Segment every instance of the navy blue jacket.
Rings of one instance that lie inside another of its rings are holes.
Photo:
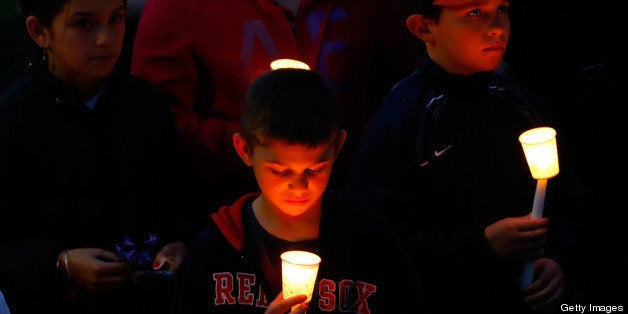
[[[350,191],[367,198],[392,221],[401,237],[413,252],[420,274],[424,278],[427,297],[435,311],[477,313],[515,313],[522,300],[516,282],[521,270],[521,261],[504,261],[497,258],[484,237],[484,227],[503,218],[527,215],[532,207],[536,181],[532,177],[517,137],[524,131],[537,126],[551,126],[557,129],[560,147],[562,131],[553,121],[550,112],[542,101],[507,78],[491,72],[463,76],[448,74],[425,54],[419,68],[396,85],[385,99],[371,120],[357,152],[347,186]],[[557,177],[549,179],[544,214],[551,219],[550,234],[546,247],[548,254],[559,260],[570,254],[575,255],[577,234],[569,217],[577,215],[584,195],[567,162],[568,152],[559,147],[562,170]],[[565,249],[561,256],[555,248]]]

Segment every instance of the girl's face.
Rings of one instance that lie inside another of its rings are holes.
[[[508,14],[509,1],[501,0],[474,0],[462,5],[450,6],[444,6],[438,23],[432,22],[429,28],[431,34],[431,42],[427,43],[430,56],[448,72],[465,75],[485,71],[490,71],[496,69],[502,61],[510,35],[510,22]]]
[[[79,86],[89,86],[96,83],[111,72],[117,61],[122,48],[125,29],[125,5],[123,0],[71,0],[65,4],[62,10],[53,20],[49,28],[43,30],[44,41],[38,41],[39,45],[47,51],[48,64],[52,73],[63,80]]]

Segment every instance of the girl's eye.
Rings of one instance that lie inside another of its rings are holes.
[[[125,17],[123,14],[116,14],[110,19],[111,23],[119,23],[123,21],[124,21]]]
[[[90,28],[92,25],[91,21],[87,19],[80,19],[82,20],[78,20],[75,22],[74,23],[75,26],[86,29]]]
[[[500,6],[498,9],[498,13],[503,14],[508,13],[509,9],[509,7],[504,5],[505,6]]]

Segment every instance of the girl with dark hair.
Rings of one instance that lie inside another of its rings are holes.
[[[152,271],[151,267],[165,271],[175,270],[186,251],[186,230],[192,235],[199,231],[191,224],[185,224],[180,216],[191,214],[193,199],[181,193],[189,193],[187,171],[180,167],[188,164],[181,153],[176,127],[158,89],[146,81],[114,70],[122,48],[125,29],[126,0],[23,0],[21,6],[28,34],[39,50],[38,57],[31,62],[24,78],[0,94],[0,287],[13,313],[136,313],[163,310],[170,294],[167,281],[159,281],[165,285],[142,285],[137,274]],[[200,223],[202,216],[191,220]],[[142,248],[139,243],[147,238]]]

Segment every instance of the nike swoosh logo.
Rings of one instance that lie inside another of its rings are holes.
[[[435,150],[434,152],[434,156],[437,157],[441,156],[444,153],[449,150],[452,146],[453,145],[449,145],[447,146],[441,150]]]

